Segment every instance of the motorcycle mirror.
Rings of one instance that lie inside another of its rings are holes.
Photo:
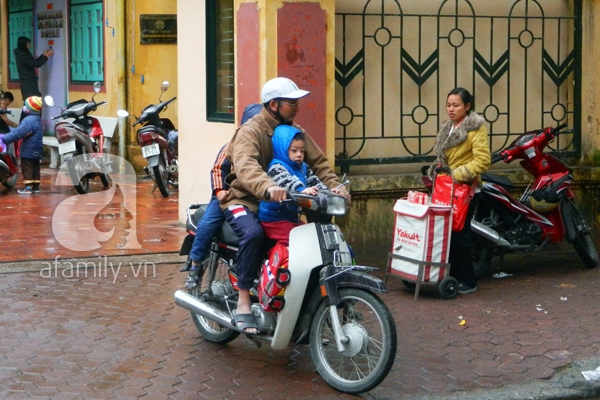
[[[125,110],[118,110],[117,113],[118,117],[120,117],[125,118],[129,116],[129,113]]]
[[[54,106],[54,102],[52,96],[48,95],[44,97],[44,101],[46,105],[50,106]]]
[[[164,81],[161,85],[161,92],[164,92],[169,89],[170,85],[171,84],[167,81]]]
[[[100,92],[101,86],[100,82],[95,82],[93,86],[95,94],[93,95],[91,100],[94,101],[94,98],[96,94]]]

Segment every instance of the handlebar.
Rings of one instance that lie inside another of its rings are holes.
[[[557,126],[557,127],[552,129],[552,133],[555,135],[559,134],[561,130],[567,127],[567,123],[564,123]]]
[[[502,160],[503,159],[500,153],[492,153],[491,156],[491,164],[493,164]]]
[[[158,119],[158,116],[163,110],[169,104],[174,101],[178,97],[174,97],[170,99],[157,105],[149,105],[142,111],[142,115],[131,125],[134,127],[140,123],[144,123],[151,120],[150,116],[155,115]],[[146,110],[151,107],[155,107],[152,111],[145,116]]]

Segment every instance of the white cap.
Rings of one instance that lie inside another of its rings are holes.
[[[299,99],[311,93],[308,91],[299,89],[297,85],[294,82],[287,78],[277,77],[266,82],[261,91],[261,103],[266,103],[271,100],[279,98],[290,99]]]

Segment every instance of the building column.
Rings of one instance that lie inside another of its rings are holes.
[[[320,146],[326,154],[332,167],[334,166],[335,144],[334,122],[335,88],[334,64],[335,60],[335,0],[310,1],[306,0],[287,1],[279,0],[234,0],[235,16],[236,108],[238,123],[246,105],[260,102],[260,89],[265,82],[277,76],[287,77],[297,83],[300,88],[312,93],[303,99],[295,122],[302,126]]]

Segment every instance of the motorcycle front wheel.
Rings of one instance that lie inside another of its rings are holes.
[[[170,193],[168,184],[169,180],[169,173],[166,167],[166,155],[162,148],[159,157],[158,164],[153,167],[153,173],[155,182],[159,190],[163,197],[168,197]]]
[[[225,344],[231,342],[240,335],[239,331],[226,328],[213,321],[192,312],[190,313],[195,326],[203,337],[210,342],[220,344]],[[188,293],[214,308],[227,313],[229,312],[225,304],[225,298],[222,302],[212,301],[205,301],[202,294],[206,292],[208,288],[208,281],[210,273],[209,266],[210,257],[207,257],[201,265],[201,273],[198,284],[195,288],[188,290]],[[223,297],[232,293],[233,289],[230,282],[228,273],[229,265],[225,260],[219,259],[216,268],[215,275],[211,287],[215,296],[219,295]]]
[[[598,264],[598,255],[596,250],[588,228],[583,216],[574,203],[572,199],[566,199],[566,213],[563,213],[565,218],[569,218],[571,222],[576,234],[572,244],[578,254],[587,268],[595,268]]]
[[[472,232],[471,234],[472,240],[471,253],[475,277],[479,278],[486,272],[490,269],[492,259],[493,255],[493,244],[487,240],[476,234]]]
[[[76,190],[80,194],[85,194],[89,192],[89,176],[85,173],[87,172],[84,163],[83,154],[80,156],[75,155],[68,160],[67,163],[69,174]],[[78,177],[82,177],[79,180]]]
[[[17,182],[18,178],[18,174],[16,174],[12,176],[7,178],[7,179],[2,181],[2,185],[9,189],[13,188]]]
[[[331,321],[330,307],[324,301],[320,304],[312,320],[310,331],[310,348],[311,356],[319,374],[329,385],[342,392],[352,394],[362,393],[373,389],[383,381],[390,371],[395,359],[397,344],[396,330],[392,315],[387,307],[377,296],[360,289],[345,288],[339,290],[340,303],[337,308],[337,317],[340,322],[344,336],[348,339],[343,352],[338,351]]]

